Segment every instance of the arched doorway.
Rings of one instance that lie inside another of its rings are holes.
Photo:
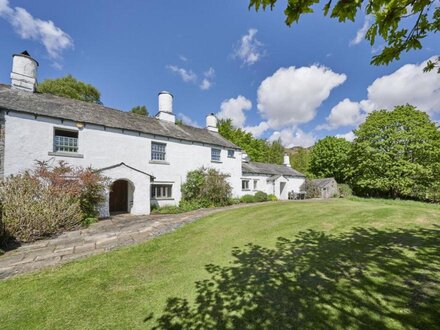
[[[129,185],[128,181],[124,180],[117,180],[112,184],[109,199],[109,209],[111,213],[117,212],[121,213],[128,212],[128,189]]]

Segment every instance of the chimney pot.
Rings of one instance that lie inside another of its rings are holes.
[[[156,118],[157,118],[164,121],[175,123],[175,116],[173,113],[173,96],[170,92],[164,91],[163,91],[158,94],[158,106],[159,110],[156,116]]]
[[[288,154],[286,152],[284,155],[284,160],[283,164],[288,167],[291,167],[290,160],[290,158]]]
[[[206,118],[206,127],[209,131],[218,132],[217,123],[218,121],[216,117],[212,112],[211,114],[207,115]]]
[[[30,56],[28,52],[26,51],[21,53],[13,55],[12,71],[10,76],[11,80],[11,86],[12,88],[31,92],[35,92],[37,83],[37,74],[38,62]]]

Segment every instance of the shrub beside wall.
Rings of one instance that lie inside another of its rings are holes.
[[[319,188],[318,188],[314,185],[310,179],[306,178],[304,183],[303,186],[305,193],[305,197],[309,199],[313,198],[317,198],[321,197],[321,194]]]
[[[186,181],[182,186],[182,207],[185,206],[189,207],[190,205],[195,208],[206,207],[215,207],[229,205],[231,204],[231,196],[232,188],[225,178],[229,177],[215,169],[200,168],[196,170],[188,172]]]
[[[254,195],[248,194],[244,195],[240,198],[240,202],[245,203],[254,203],[270,201],[277,201],[277,197],[274,195],[269,195],[264,192],[260,191],[257,191]]]
[[[29,242],[61,232],[79,227],[83,221],[97,215],[96,207],[98,203],[103,201],[107,180],[89,168],[74,168],[62,162],[52,168],[45,163],[40,162],[35,169],[18,175],[9,177],[0,183],[0,202],[2,206],[1,214],[6,234],[22,242]]]

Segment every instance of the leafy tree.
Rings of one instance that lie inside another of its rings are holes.
[[[67,76],[55,79],[47,79],[40,83],[38,85],[37,91],[41,93],[47,93],[55,95],[83,101],[88,102],[97,103],[101,104],[100,98],[100,94],[99,90],[95,87],[89,84],[87,84],[74,78],[72,75],[67,75]]]
[[[351,171],[350,175],[352,185],[356,192],[366,195],[373,195],[386,196],[394,198],[399,197],[438,200],[440,191],[440,131],[426,113],[418,110],[410,105],[395,107],[393,111],[382,110],[371,113],[366,120],[355,132],[356,136],[350,156]]]
[[[315,176],[319,178],[330,177],[334,177],[338,183],[345,182],[347,172],[348,158],[351,146],[351,143],[344,139],[331,136],[325,138],[318,141],[314,146],[311,152],[310,167],[310,172]]]
[[[294,153],[290,155],[290,163],[293,168],[298,171],[308,176],[310,171],[311,150],[307,148],[298,148]]]
[[[325,2],[323,9],[324,14],[336,19],[340,22],[354,21],[359,11],[365,10],[366,15],[373,19],[365,37],[373,46],[379,37],[385,41],[386,45],[380,54],[373,56],[371,63],[375,65],[387,64],[400,58],[401,53],[422,48],[422,40],[429,35],[437,33],[440,29],[440,7],[437,0],[401,0],[397,1],[381,0],[360,0],[356,1],[338,0],[334,1],[330,0],[288,0],[284,13],[286,17],[285,22],[288,26],[298,22],[302,15],[314,12],[314,5]],[[254,8],[257,12],[261,7],[264,11],[267,7],[273,9],[278,0],[250,0],[249,8]],[[429,62],[425,69],[427,71],[437,68],[440,74],[440,56],[437,59]]]
[[[131,112],[134,113],[147,116],[149,115],[149,113],[145,105],[141,105],[143,106],[136,106],[131,109]]]
[[[244,150],[253,161],[280,164],[283,162],[284,148],[280,141],[274,141],[270,143],[262,139],[257,139],[250,133],[238,128],[233,127],[231,119],[219,120],[218,126],[219,132],[222,136],[235,144]]]

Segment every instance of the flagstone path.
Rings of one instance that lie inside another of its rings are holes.
[[[146,216],[118,215],[91,225],[87,228],[64,233],[55,238],[39,241],[21,246],[0,256],[0,279],[8,278],[13,276],[38,270],[46,267],[53,266],[77,259],[109,251],[118,247],[129,245],[148,240],[165,233],[172,231],[186,223],[196,220],[205,216],[225,210],[250,206],[249,204],[239,204],[228,207],[198,210],[186,213],[170,215],[150,215]]]

